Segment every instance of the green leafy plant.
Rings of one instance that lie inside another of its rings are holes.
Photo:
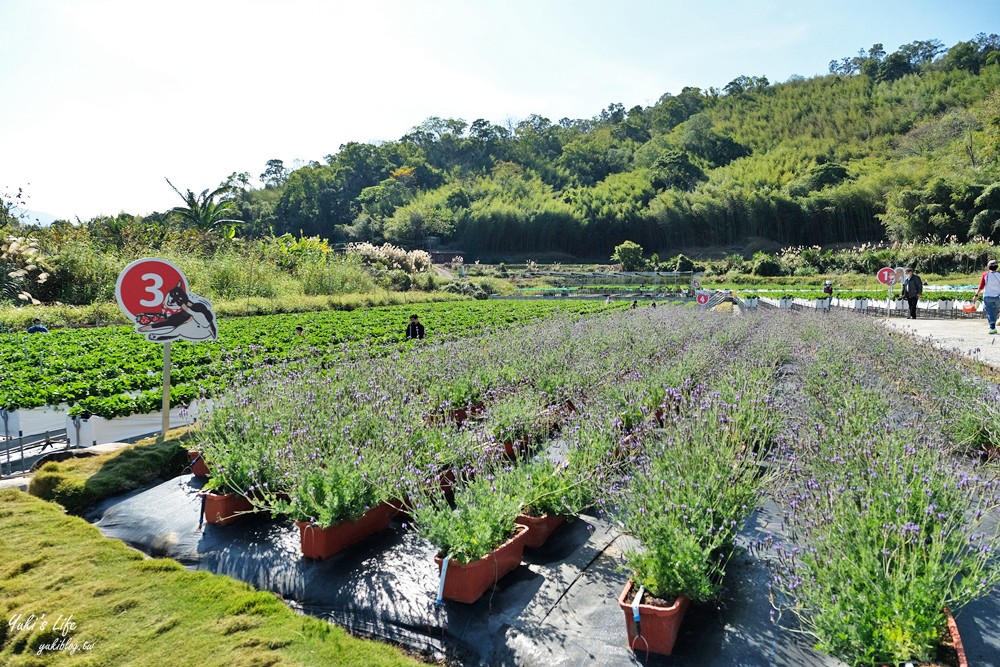
[[[736,536],[746,518],[759,501],[772,476],[758,467],[763,455],[745,446],[745,436],[726,416],[731,406],[716,398],[694,391],[690,397],[685,397],[678,418],[668,423],[668,428],[645,441],[645,452],[628,476],[628,484],[613,495],[613,502],[621,509],[620,519],[626,531],[638,538],[641,546],[627,551],[625,558],[636,582],[658,597],[667,599],[681,594],[695,601],[710,600],[718,594]]]
[[[461,480],[456,484],[453,509],[442,491],[434,492],[421,499],[411,512],[418,534],[431,542],[442,556],[450,556],[457,562],[468,563],[483,557],[513,536],[516,517],[521,513],[522,501],[520,496],[512,492],[515,487],[510,477],[495,472],[481,471],[473,480]]]
[[[484,429],[497,443],[516,442],[524,443],[534,441],[548,434],[546,425],[539,415],[542,405],[542,401],[537,393],[529,391],[521,391],[502,397],[491,405],[485,420]]]
[[[280,497],[271,499],[270,508],[275,515],[286,515],[294,520],[308,522],[318,527],[323,528],[358,519],[369,509],[386,499],[378,490],[372,479],[347,461],[338,462],[327,459],[322,466],[309,465],[297,471],[286,500]]]
[[[537,457],[513,469],[510,473],[513,483],[518,490],[523,514],[537,517],[545,515],[573,516],[594,503],[595,478],[593,469],[580,469],[569,463],[556,463],[547,456],[540,453]]]
[[[912,446],[913,432],[889,432],[884,427],[859,437],[835,428],[823,437],[831,438],[827,451],[841,463],[819,471],[788,497],[798,519],[794,524],[793,542],[807,545],[805,549],[786,545],[778,551],[776,583],[803,629],[816,639],[818,648],[856,665],[932,660],[945,632],[944,607],[955,609],[991,591],[1000,581],[995,552],[1000,543],[998,531],[983,524],[983,516],[996,511],[995,484],[957,474],[942,450],[925,442]]]

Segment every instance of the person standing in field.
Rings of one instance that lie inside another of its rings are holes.
[[[824,310],[827,314],[830,312],[832,304],[833,289],[831,280],[826,280],[823,290],[824,296],[825,294],[826,304]]]
[[[994,259],[988,262],[987,271],[982,274],[980,284],[973,298],[973,306],[981,292],[983,296],[984,311],[989,325],[988,334],[992,335],[997,333],[996,327],[1000,305],[1000,272],[998,272],[998,261]]]
[[[32,325],[27,329],[27,333],[31,334],[36,333],[48,333],[48,329],[42,325],[40,318],[35,318]]]
[[[919,276],[915,274],[912,268],[905,269],[905,277],[902,284],[902,297],[908,301],[909,307],[909,314],[906,319],[916,319],[917,307],[918,300],[922,294],[923,288],[922,281]]]
[[[406,340],[417,339],[423,339],[425,334],[424,326],[419,321],[418,315],[414,314],[410,316],[410,320],[406,330]]]

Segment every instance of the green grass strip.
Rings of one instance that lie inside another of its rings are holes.
[[[45,500],[57,502],[72,514],[81,515],[101,500],[141,488],[155,481],[171,479],[179,474],[187,463],[186,449],[181,445],[182,436],[188,428],[169,430],[167,441],[158,444],[154,437],[119,450],[43,464],[32,477],[29,487],[29,493]]]
[[[92,667],[167,665],[190,665],[228,667],[319,665],[327,667],[366,665],[372,667],[421,664],[392,646],[354,638],[341,629],[316,618],[298,615],[273,594],[256,591],[249,585],[224,576],[188,571],[171,559],[150,559],[119,541],[102,537],[97,529],[81,519],[65,515],[59,507],[15,490],[0,491],[0,648],[0,664],[10,667],[71,664]]]

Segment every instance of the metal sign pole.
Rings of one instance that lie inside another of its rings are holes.
[[[166,437],[167,430],[169,429],[170,393],[171,343],[166,341],[163,345],[164,360],[163,365],[163,377],[162,418],[161,431],[158,442],[163,443]]]

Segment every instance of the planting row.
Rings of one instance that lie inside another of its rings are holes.
[[[328,366],[352,355],[370,356],[403,343],[408,314],[420,313],[430,339],[437,340],[467,335],[475,331],[504,328],[559,312],[586,313],[607,307],[591,302],[541,303],[507,301],[499,302],[451,302],[342,311],[251,317],[219,321],[219,341],[194,344],[176,343],[172,352],[171,405],[183,405],[200,396],[211,395],[230,384],[237,373],[306,356]],[[59,330],[46,335],[0,334],[0,409],[12,410],[67,403],[74,406],[72,413],[110,418],[154,411],[161,404],[162,350],[125,326],[88,329]],[[296,335],[296,326],[303,326],[303,335]]]
[[[648,614],[678,617],[687,605],[717,599],[744,524],[767,497],[785,511],[783,530],[768,540],[774,604],[815,640],[816,647],[858,665],[930,660],[949,628],[945,613],[989,592],[1000,578],[996,556],[1000,536],[983,521],[998,505],[997,485],[974,459],[955,459],[956,451],[978,451],[1000,432],[1000,413],[983,405],[997,390],[946,354],[887,334],[870,323],[834,316],[729,317],[673,307],[632,311],[574,321],[563,318],[375,358],[348,360],[328,370],[303,359],[236,382],[196,433],[196,440],[212,471],[209,490],[299,524],[303,555],[324,558],[405,511],[409,524],[438,549],[443,596],[469,603],[520,562],[524,541],[540,539],[537,523],[571,516],[587,506],[603,511],[640,542],[623,564],[633,579],[619,597],[626,621],[623,635],[634,649],[669,653],[678,629],[660,629]],[[210,506],[208,520],[229,520],[238,509]],[[468,569],[487,571],[477,584],[456,584]]]
[[[1000,544],[994,517],[1000,501],[994,468],[955,455],[976,451],[983,432],[1000,426],[998,414],[983,408],[996,389],[966,369],[956,358],[863,322],[851,327],[824,317],[799,321],[802,364],[797,421],[788,438],[788,478],[778,499],[784,511],[784,536],[773,538],[773,583],[777,610],[790,612],[819,649],[842,658],[852,665],[926,663],[936,659],[948,630],[955,630],[948,612],[989,593],[1000,580],[995,550]]]

